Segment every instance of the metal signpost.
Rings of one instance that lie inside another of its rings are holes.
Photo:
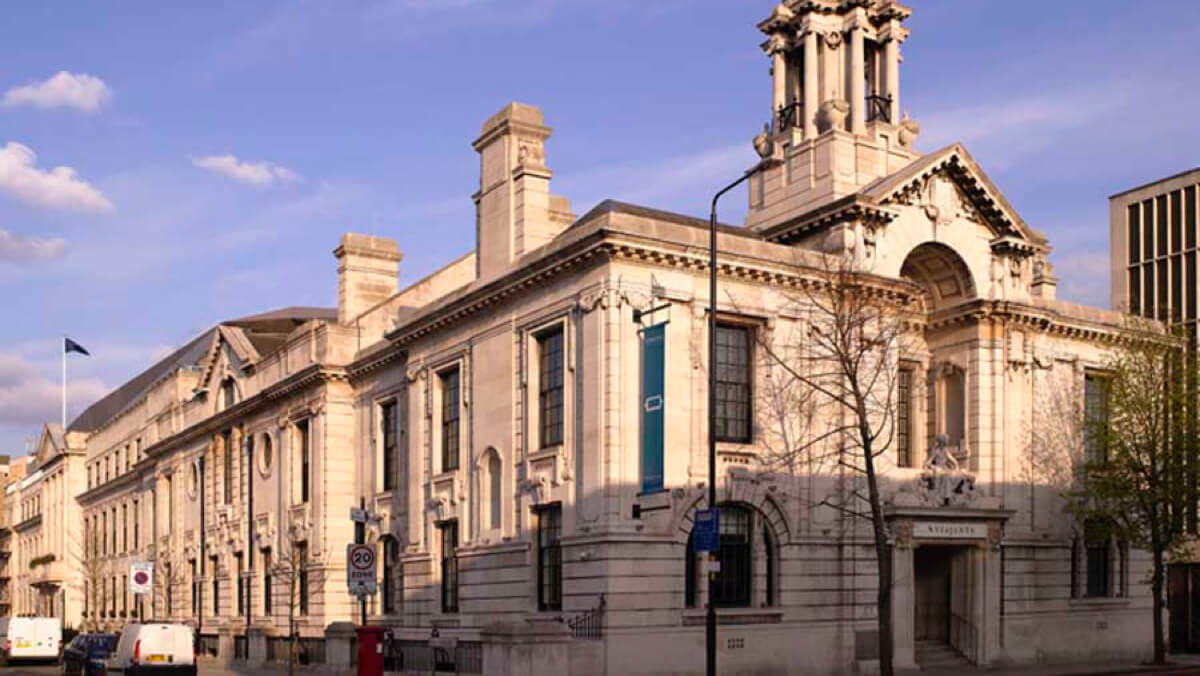
[[[151,562],[133,562],[130,566],[129,591],[133,594],[145,594],[150,593],[153,582],[153,568],[154,564]]]

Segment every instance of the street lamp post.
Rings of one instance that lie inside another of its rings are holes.
[[[779,160],[766,157],[740,177],[716,193],[712,199],[709,226],[710,245],[709,260],[708,356],[708,506],[711,511],[716,509],[716,373],[717,285],[717,207],[721,197],[761,171],[779,164]],[[708,592],[706,603],[706,676],[716,676],[716,638],[717,620],[712,591],[713,571],[707,569]]]

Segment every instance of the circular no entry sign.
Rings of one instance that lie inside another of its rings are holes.
[[[140,585],[146,585],[150,582],[150,577],[148,572],[144,570],[137,570],[133,575],[133,580],[135,584]]]

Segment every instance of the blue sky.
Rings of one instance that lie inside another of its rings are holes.
[[[770,0],[415,0],[69,3],[50,0],[6,6],[0,77],[0,285],[5,310],[0,339],[0,453],[20,454],[43,420],[58,418],[59,338],[65,332],[91,350],[93,357],[71,356],[71,414],[220,319],[287,305],[334,305],[337,294],[332,250],[342,232],[352,230],[395,237],[403,249],[402,282],[414,281],[472,247],[477,158],[470,146],[483,120],[511,99],[540,105],[556,132],[547,150],[556,192],[568,196],[578,214],[609,197],[700,215],[713,191],[753,161],[749,140],[769,114],[770,82],[755,23],[771,10]],[[1193,0],[968,2],[961,0],[913,0],[912,36],[903,49],[902,104],[921,125],[920,150],[962,140],[1029,223],[1050,235],[1064,299],[1107,305],[1107,195],[1198,164],[1200,92],[1195,80],[1200,19]],[[721,217],[737,222],[745,209],[730,199]]]

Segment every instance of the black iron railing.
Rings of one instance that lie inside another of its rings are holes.
[[[794,101],[780,107],[777,112],[777,131],[781,131],[795,127],[803,127],[803,107],[800,101]]]
[[[892,100],[890,96],[873,94],[866,97],[867,111],[867,121],[871,121],[880,120],[888,123],[892,122],[891,117],[891,106]]]
[[[385,653],[384,667],[385,673],[394,672],[449,672],[457,674],[482,674],[482,644],[478,642],[459,641],[453,649],[431,647],[426,641],[394,640],[387,643]]]
[[[296,664],[325,664],[325,639],[320,637],[297,637],[294,648]],[[288,661],[289,641],[287,637],[268,637],[266,643],[266,661],[285,663]]]
[[[567,625],[571,628],[573,637],[578,639],[599,640],[603,638],[603,623],[606,600],[604,595],[602,594],[596,607],[581,614],[567,621]]]

